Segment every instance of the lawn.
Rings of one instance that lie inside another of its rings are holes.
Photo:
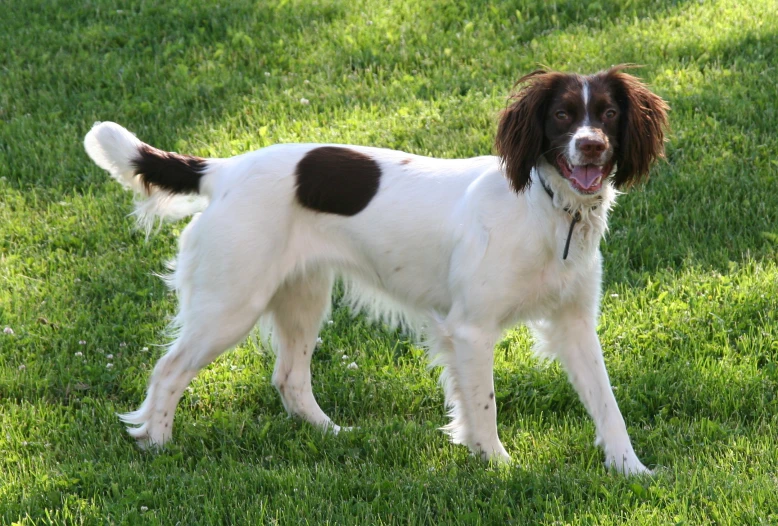
[[[778,524],[778,176],[778,9],[774,0],[603,0],[585,5],[575,1],[341,1],[27,0],[2,3],[0,22],[0,331],[0,419],[0,524],[176,524],[238,523],[319,524]],[[649,183],[621,197],[602,248],[606,264],[600,333],[606,360],[637,454],[657,475],[629,480],[605,471],[591,421],[558,365],[540,363],[531,356],[529,332],[519,327],[507,333],[496,354],[496,390],[501,438],[516,462],[509,467],[485,466],[436,430],[446,422],[436,371],[426,370],[423,350],[406,336],[354,316],[336,301],[314,360],[314,389],[321,405],[337,423],[360,428],[336,437],[287,416],[270,382],[273,358],[254,337],[201,372],[180,402],[173,443],[158,455],[137,450],[114,414],[137,408],[176,301],[153,273],[163,271],[185,222],[168,224],[147,241],[128,216],[132,198],[86,157],[81,139],[97,119],[118,121],[157,147],[204,156],[227,156],[276,143],[303,141],[375,145],[446,158],[490,154],[498,115],[516,79],[540,65],[567,71],[592,72],[623,61],[644,64],[637,73],[672,106],[667,160],[656,165]]]

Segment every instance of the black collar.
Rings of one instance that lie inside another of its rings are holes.
[[[565,207],[564,211],[568,213],[571,217],[570,227],[563,251],[563,260],[566,260],[569,251],[569,247],[574,227],[581,219],[580,209],[578,209],[573,213],[569,207]],[[553,203],[555,194],[538,172],[538,180],[540,181],[541,185]],[[597,205],[591,207],[591,210],[596,210]]]

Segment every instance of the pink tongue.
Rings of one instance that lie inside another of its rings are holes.
[[[571,178],[582,188],[586,190],[592,189],[595,185],[595,180],[599,177],[603,175],[603,166],[585,165],[587,166],[576,166],[572,168]]]

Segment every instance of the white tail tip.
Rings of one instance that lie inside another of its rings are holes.
[[[125,186],[139,192],[143,192],[143,188],[135,174],[135,169],[133,161],[137,155],[138,149],[143,143],[130,132],[118,124],[111,122],[96,122],[86,136],[84,140],[84,145],[87,153],[98,166],[108,171],[112,176]]]

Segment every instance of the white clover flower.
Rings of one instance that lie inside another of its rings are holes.
[[[300,103],[304,105],[308,105],[310,101],[309,100],[305,98],[301,98],[300,101]]]
[[[79,340],[79,345],[86,345],[86,341],[84,340]]]
[[[349,369],[357,369],[358,367],[359,366],[355,363],[357,362],[352,362],[346,367]]]
[[[343,354],[341,359],[344,361],[348,359],[349,358],[348,355],[344,354]]]
[[[20,366],[19,364],[18,370],[22,371],[26,369],[26,365],[22,364]]]
[[[109,369],[113,368],[113,364],[111,363],[107,363],[106,366],[107,369]]]
[[[114,356],[113,355],[113,354],[109,354],[105,357],[110,360],[111,358],[112,360]]]
[[[9,328],[11,327],[6,326],[3,331],[3,333],[9,335],[13,335],[14,333],[13,329]]]
[[[75,355],[76,357],[80,357],[83,356],[83,353],[79,351],[80,352],[76,352]]]

